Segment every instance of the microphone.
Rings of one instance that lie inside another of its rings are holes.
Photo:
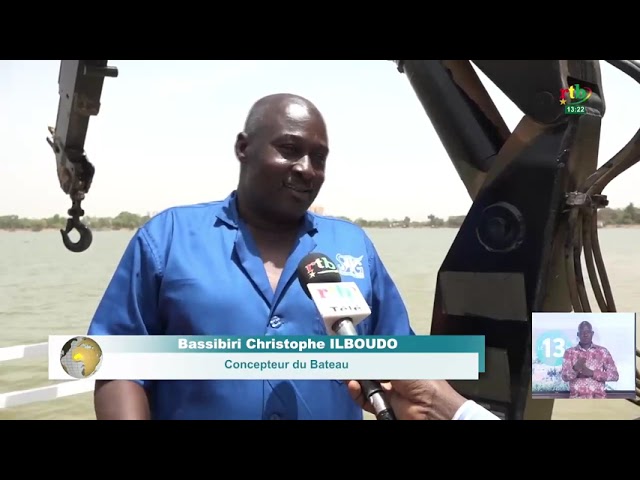
[[[355,282],[342,282],[341,276],[334,262],[326,255],[319,253],[310,253],[301,260],[297,269],[298,278],[304,291],[313,301],[324,322],[328,335],[349,336],[358,336],[356,326],[371,314],[370,308]],[[373,406],[377,420],[396,420],[395,416],[391,407],[386,401],[383,389],[379,382],[368,380],[359,381],[364,396]]]

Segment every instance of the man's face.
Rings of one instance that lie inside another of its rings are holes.
[[[585,344],[589,344],[592,342],[593,332],[590,326],[585,325],[579,328],[578,335],[580,343]]]
[[[285,220],[296,220],[306,212],[317,196],[324,182],[325,176],[325,165],[329,150],[326,128],[322,117],[302,104],[292,103],[281,108],[266,119],[266,125],[252,138],[243,139],[239,136],[236,146],[239,159],[244,163],[245,173],[245,186],[254,203]]]

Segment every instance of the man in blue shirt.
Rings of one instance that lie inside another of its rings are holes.
[[[138,230],[126,250],[92,320],[88,335],[326,335],[325,327],[311,300],[304,294],[295,272],[302,257],[315,250],[335,259],[345,280],[355,281],[372,308],[372,315],[357,327],[361,335],[412,335],[408,314],[399,293],[368,237],[360,227],[345,221],[318,216],[308,212],[325,179],[325,164],[329,152],[326,128],[322,115],[310,101],[294,95],[277,93],[257,101],[249,113],[243,132],[237,135],[235,151],[241,167],[237,190],[223,201],[171,208],[157,215]],[[95,404],[97,419],[363,419],[361,408],[354,404],[343,381],[298,380],[142,381],[97,381]]]

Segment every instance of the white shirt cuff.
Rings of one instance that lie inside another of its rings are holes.
[[[458,410],[454,416],[453,416],[452,420],[500,420],[500,418],[495,415],[488,410],[471,400],[467,400]]]

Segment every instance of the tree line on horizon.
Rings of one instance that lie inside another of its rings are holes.
[[[465,220],[466,215],[453,216],[443,219],[432,214],[428,216],[428,221],[413,221],[406,215],[402,220],[385,218],[378,220],[370,220],[362,218],[351,219],[343,216],[336,217],[355,223],[363,227],[374,228],[459,228]],[[68,218],[57,214],[48,218],[26,218],[15,215],[8,215],[0,216],[0,230],[9,231],[25,230],[38,231],[49,229],[63,229]],[[151,214],[141,215],[129,212],[121,212],[115,217],[95,217],[87,216],[83,217],[83,223],[95,231],[108,230],[136,229],[146,223],[152,216]],[[602,226],[613,226],[636,225],[640,224],[640,208],[636,207],[631,203],[624,208],[619,209],[605,208],[598,211],[598,219]]]

